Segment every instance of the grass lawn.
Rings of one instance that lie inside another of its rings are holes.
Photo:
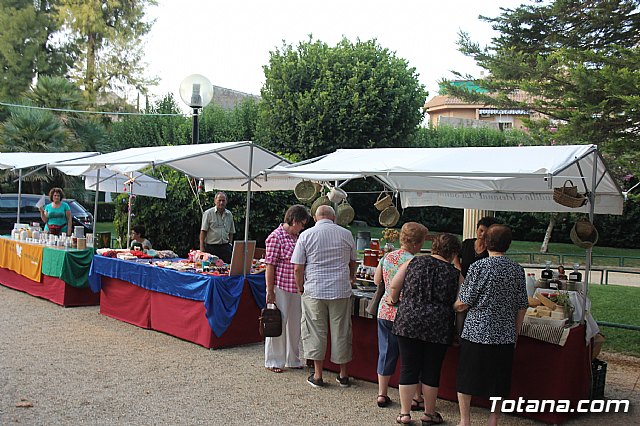
[[[589,296],[592,302],[592,314],[596,321],[602,321],[611,323],[640,326],[640,287],[635,287],[612,285],[590,285],[589,290]],[[640,357],[640,331],[601,326],[601,332],[606,338],[603,346],[603,350],[622,353]]]
[[[97,222],[96,227],[96,232],[111,232],[113,238],[114,235],[115,237],[115,227],[113,223],[114,222]]]

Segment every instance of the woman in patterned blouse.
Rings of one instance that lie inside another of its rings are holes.
[[[521,266],[503,255],[509,248],[512,238],[511,230],[507,226],[495,224],[489,227],[486,234],[486,241],[489,257],[474,262],[470,267],[453,308],[458,312],[468,311],[461,338],[457,380],[458,401],[461,418],[460,425],[465,426],[470,425],[470,404],[472,395],[488,397],[495,396],[508,397],[510,389],[512,364],[516,341],[528,304],[524,271]],[[489,424],[497,424],[500,411],[499,407],[489,415]]]
[[[401,369],[399,390],[401,401],[401,410],[396,420],[399,424],[411,424],[410,407],[412,394],[417,383],[421,381],[424,400],[424,413],[421,419],[423,425],[439,424],[444,421],[441,415],[435,411],[441,368],[448,346],[452,343],[454,332],[454,312],[453,307],[462,277],[459,271],[451,263],[460,248],[460,241],[452,234],[440,234],[433,240],[431,256],[418,256],[401,267],[392,281],[388,303],[397,304],[402,290],[402,299],[397,311],[392,331],[398,338],[401,361]]]
[[[379,352],[377,368],[378,378],[378,388],[377,405],[382,408],[389,405],[391,401],[388,395],[388,386],[390,378],[394,374],[399,354],[397,338],[391,332],[396,313],[396,307],[386,303],[385,299],[388,294],[391,282],[401,265],[411,260],[421,249],[428,234],[428,230],[424,225],[414,222],[408,222],[402,226],[400,234],[400,249],[389,253],[380,261],[374,276],[374,282],[379,286],[383,285],[385,289],[377,312],[378,332],[378,348]],[[416,406],[420,406],[421,401],[419,388],[415,398]]]

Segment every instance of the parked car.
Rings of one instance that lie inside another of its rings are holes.
[[[18,194],[0,194],[0,235],[6,235],[10,234],[16,221],[18,201]],[[21,194],[20,222],[30,224],[37,221],[42,226],[44,225],[41,219],[39,210],[36,206],[37,201],[40,199],[41,195],[31,194]],[[93,215],[89,212],[75,199],[63,199],[70,207],[72,215],[72,222],[73,226],[83,226],[85,229],[85,233],[92,232],[93,226]],[[51,201],[46,197],[47,205]]]

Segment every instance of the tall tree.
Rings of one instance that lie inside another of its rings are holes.
[[[70,38],[80,47],[80,55],[74,66],[74,76],[82,85],[90,101],[95,102],[99,94],[103,94],[106,90],[123,89],[127,87],[133,87],[145,94],[147,86],[156,82],[144,76],[143,51],[142,39],[150,30],[153,22],[144,21],[145,7],[158,4],[155,0],[58,0],[58,19]]]
[[[447,93],[470,101],[487,103],[502,108],[526,108],[542,113],[554,120],[558,131],[553,137],[559,142],[602,144],[603,148],[619,160],[626,158],[637,174],[639,161],[638,150],[634,149],[640,130],[640,0],[555,0],[550,2],[536,2],[513,9],[504,9],[501,15],[495,18],[479,17],[491,24],[499,33],[486,48],[472,41],[466,33],[461,33],[459,45],[462,52],[474,58],[478,65],[490,71],[490,76],[476,83],[490,93],[472,93],[445,81]],[[512,96],[519,90],[529,93],[529,97]]]
[[[421,108],[424,104],[427,93],[419,82],[415,68],[410,68],[406,60],[396,57],[395,53],[379,46],[375,40],[352,43],[345,38],[333,48],[320,41],[313,41],[311,37],[308,42],[301,42],[296,48],[286,44],[271,53],[269,63],[264,68],[266,82],[261,92],[262,100],[258,130],[259,140],[272,150],[298,154],[304,159],[331,152],[339,148],[389,147],[406,145],[422,118]]]
[[[73,61],[74,53],[68,46],[54,44],[51,37],[59,29],[53,16],[52,5],[55,1],[13,0],[0,0],[0,82],[0,100],[16,100],[26,91],[36,75],[64,75]]]

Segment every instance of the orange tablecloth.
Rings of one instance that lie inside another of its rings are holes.
[[[6,268],[37,282],[41,281],[42,272],[43,246],[5,238],[0,238],[0,267]]]

